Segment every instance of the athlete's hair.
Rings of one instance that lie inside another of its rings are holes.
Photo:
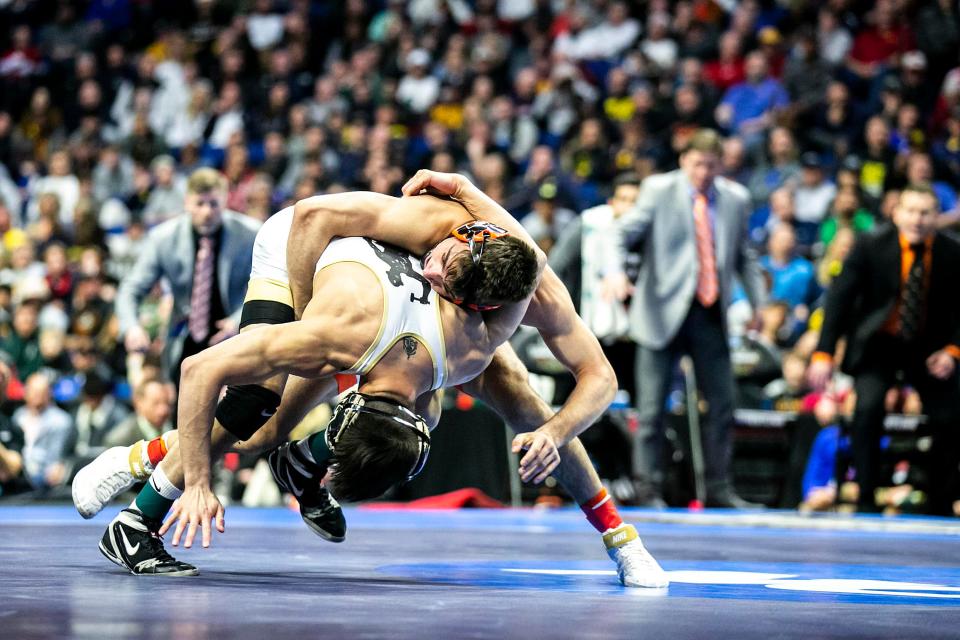
[[[513,235],[488,240],[478,265],[474,263],[472,255],[467,251],[461,252],[448,267],[446,285],[452,295],[469,303],[481,305],[494,305],[518,302],[530,295],[536,284],[538,265],[536,253],[527,243]]]
[[[379,497],[392,487],[406,480],[419,458],[420,438],[414,430],[397,422],[391,416],[361,412],[344,432],[337,443],[331,462],[330,491],[338,501],[357,502]]]

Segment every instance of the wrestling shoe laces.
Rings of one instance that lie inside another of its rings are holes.
[[[128,447],[118,446],[106,450],[77,473],[72,484],[72,495],[74,504],[81,516],[88,520],[101,511],[105,505],[118,495],[131,488],[137,480],[130,469]]]
[[[286,443],[269,454],[267,460],[273,476],[279,488],[297,499],[302,519],[312,531],[326,540],[333,542],[341,542],[345,539],[346,529],[346,521],[340,506],[326,488],[320,485],[320,479],[326,471],[305,458],[294,443]]]
[[[195,566],[177,560],[166,551],[162,538],[157,531],[160,523],[150,520],[136,509],[124,509],[110,524],[102,539],[99,547],[102,554],[116,564],[125,568],[135,575],[191,576],[199,574]]]
[[[632,587],[661,588],[669,586],[669,580],[666,574],[660,566],[644,547],[634,526],[629,524],[624,524],[619,527],[607,530],[603,535],[603,540],[609,556],[617,565],[620,582],[625,586]]]

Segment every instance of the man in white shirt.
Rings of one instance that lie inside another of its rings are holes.
[[[408,72],[401,80],[397,89],[397,100],[411,111],[417,114],[425,113],[435,102],[439,95],[439,80],[426,72],[431,60],[425,49],[415,49],[408,54],[406,64]]]
[[[795,219],[801,223],[814,223],[819,224],[824,219],[837,192],[836,186],[825,178],[820,158],[815,152],[806,152],[801,157],[801,179],[794,196],[795,208]]]

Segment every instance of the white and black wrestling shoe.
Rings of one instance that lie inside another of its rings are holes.
[[[127,569],[134,575],[147,576],[167,576],[171,577],[194,576],[199,573],[197,568],[187,563],[176,560],[165,550],[162,539],[157,532],[160,523],[149,520],[140,512],[134,509],[124,509],[109,525],[99,545],[100,552],[112,562]]]
[[[615,529],[611,529],[605,532],[602,537],[609,556],[617,565],[619,581],[626,587],[663,588],[669,586],[669,579],[664,571],[643,545],[634,526],[630,524],[623,524]]]
[[[106,450],[77,473],[72,483],[72,496],[75,507],[83,518],[88,519],[99,513],[108,502],[129,489],[139,480],[133,473],[129,461],[131,447],[116,446]]]
[[[273,476],[281,491],[291,494],[298,501],[302,518],[309,528],[325,540],[337,543],[344,541],[346,533],[346,521],[340,505],[320,482],[325,471],[306,459],[294,443],[286,443],[268,454],[267,460]]]

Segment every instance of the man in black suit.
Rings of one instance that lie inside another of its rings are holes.
[[[842,271],[828,291],[821,336],[808,373],[812,385],[822,389],[833,375],[833,356],[839,339],[846,336],[846,350],[841,369],[854,377],[857,402],[852,424],[854,463],[860,488],[859,509],[875,512],[874,490],[878,483],[880,443],[884,413],[884,394],[898,381],[912,385],[920,395],[934,441],[931,454],[929,506],[933,513],[949,514],[958,489],[958,464],[960,460],[960,391],[957,374],[957,362],[960,358],[960,298],[957,294],[957,280],[960,275],[960,243],[935,229],[939,213],[936,195],[928,185],[908,185],[903,191],[893,216],[894,226],[861,237],[845,262]]]

